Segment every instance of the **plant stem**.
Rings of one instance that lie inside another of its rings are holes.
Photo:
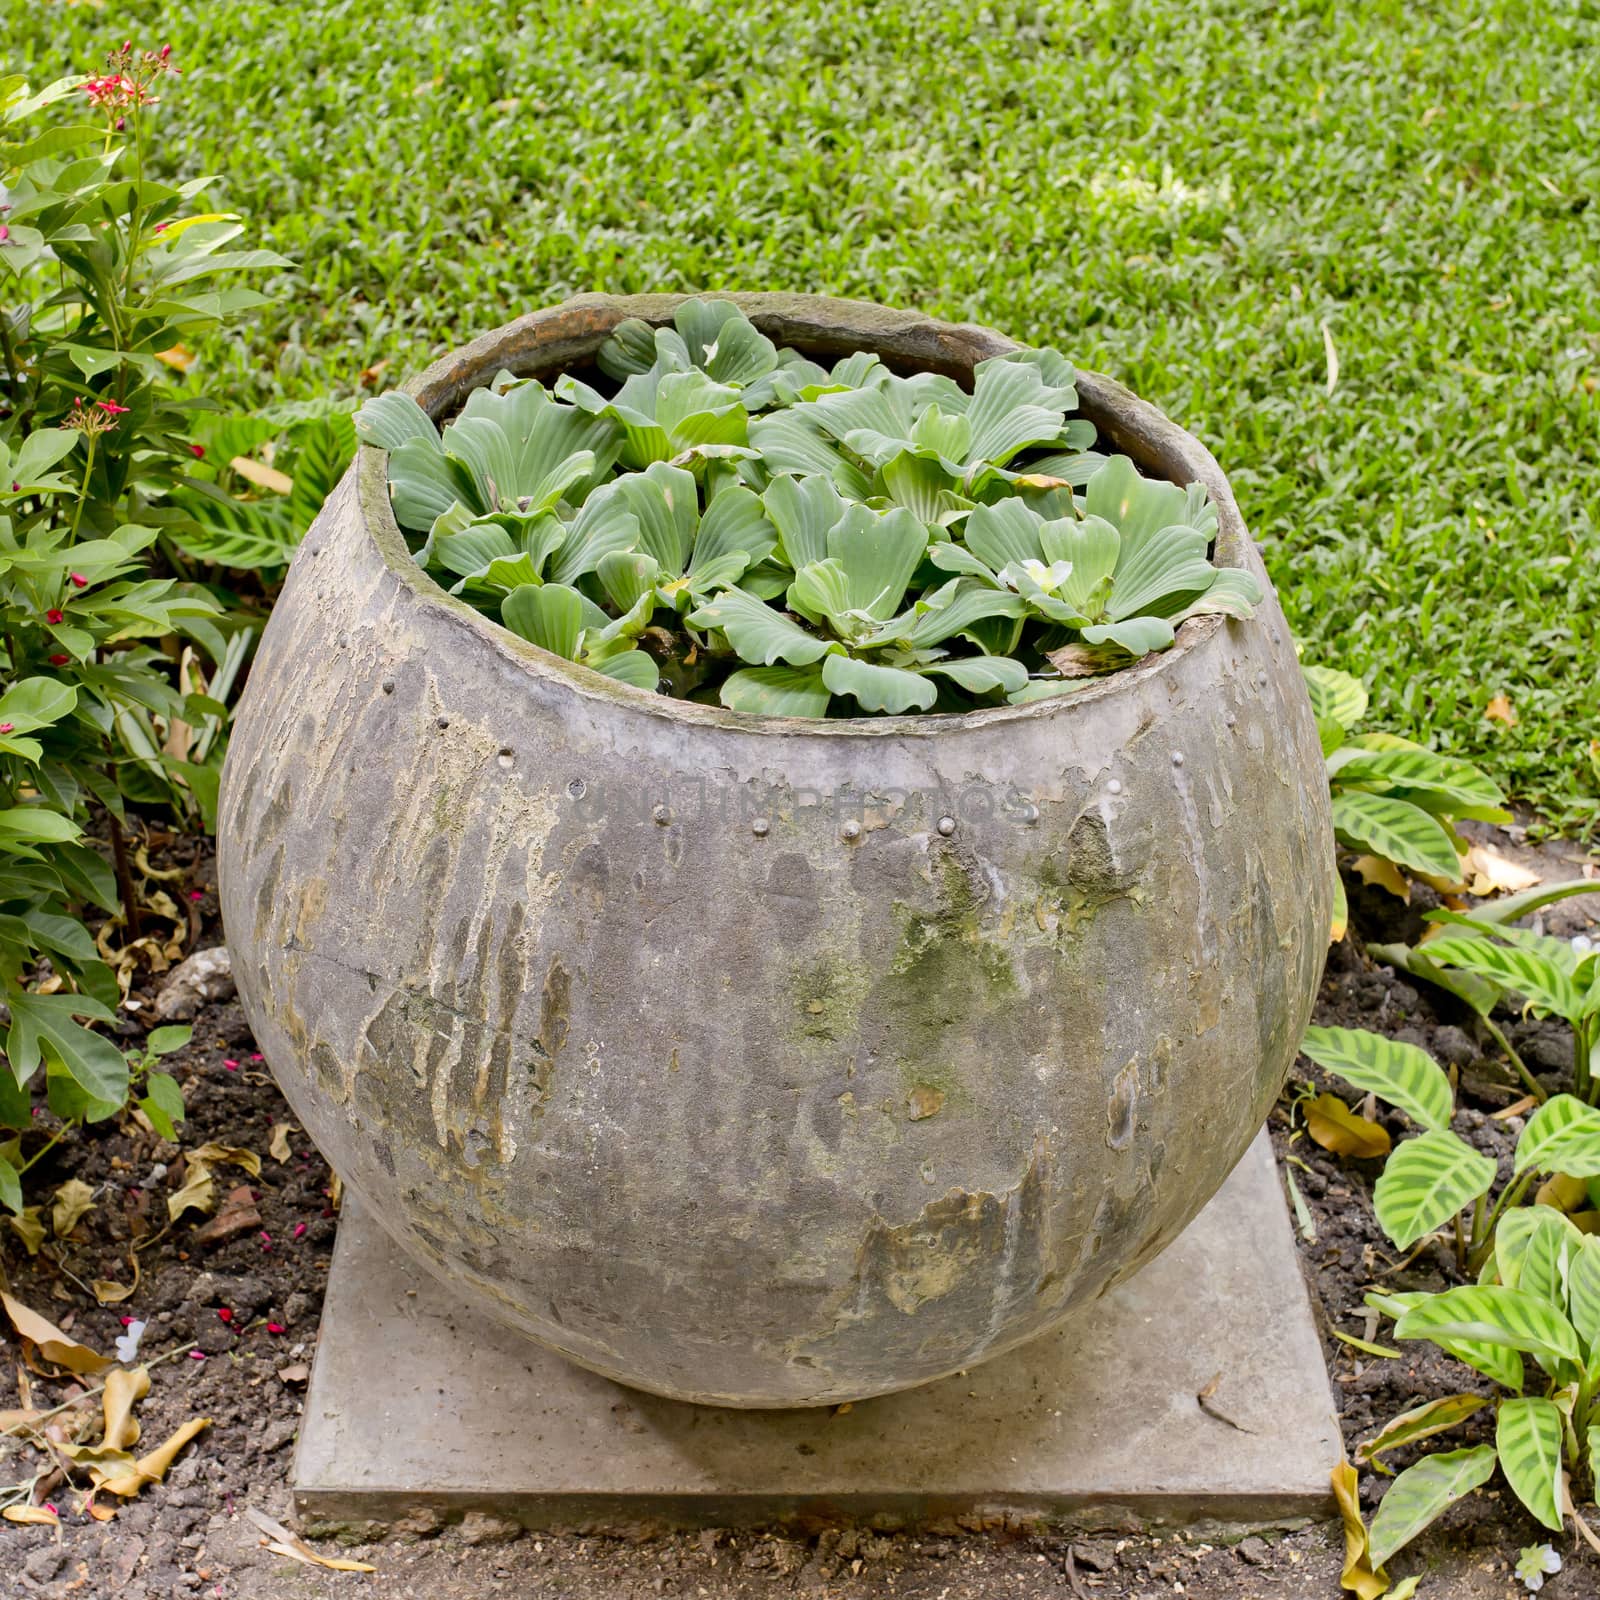
[[[1496,1225],[1500,1217],[1505,1210],[1519,1202],[1536,1175],[1532,1169],[1514,1180],[1503,1189],[1487,1220],[1483,1237],[1478,1242],[1468,1262],[1468,1271],[1475,1274],[1480,1270],[1492,1244]]]
[[[1547,1093],[1535,1078],[1502,1030],[1490,1017],[1484,1016],[1482,1020],[1505,1054],[1527,1090],[1541,1104],[1548,1098]]]
[[[1470,1247],[1469,1254],[1477,1249],[1482,1241],[1487,1197],[1486,1193],[1478,1196],[1474,1204],[1473,1217],[1470,1234]],[[1465,1260],[1460,1263],[1465,1271]]]
[[[90,479],[93,469],[96,451],[97,435],[92,431],[85,430],[84,436],[86,448],[86,463],[79,495],[74,510],[69,532],[69,539],[76,543],[82,511],[88,496]]]
[[[1581,1017],[1573,1023],[1574,1055],[1574,1091],[1579,1099],[1592,1104],[1594,1088],[1589,1063],[1591,1048],[1588,1032]]]
[[[124,921],[131,939],[137,939],[143,933],[135,893],[125,835],[120,822],[114,813],[107,812],[119,895],[122,900]]]
[[[17,1169],[19,1176],[27,1173],[32,1167],[55,1147],[65,1135],[68,1130],[68,1126],[63,1126],[52,1134],[45,1144]]]

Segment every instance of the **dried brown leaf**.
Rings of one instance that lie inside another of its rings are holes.
[[[1304,1107],[1307,1131],[1317,1144],[1337,1154],[1369,1159],[1387,1154],[1392,1144],[1387,1131],[1374,1121],[1354,1114],[1336,1095],[1324,1093]]]
[[[126,1498],[136,1495],[148,1484],[160,1482],[182,1448],[212,1423],[210,1418],[200,1417],[185,1423],[154,1451],[138,1459],[131,1472],[124,1472],[113,1478],[90,1474],[96,1478],[96,1488]]]
[[[68,1336],[42,1316],[23,1305],[8,1294],[0,1292],[0,1301],[16,1332],[25,1345],[31,1345],[45,1361],[82,1375],[97,1375],[113,1364],[110,1360]]]
[[[102,1396],[104,1424],[102,1443],[113,1449],[128,1449],[139,1441],[140,1427],[132,1409],[149,1391],[151,1383],[148,1368],[142,1365],[131,1370],[118,1368],[107,1375]]]
[[[280,495],[289,495],[293,490],[293,481],[289,476],[270,466],[245,456],[234,456],[229,463],[230,468],[255,486]]]
[[[289,1139],[290,1130],[296,1125],[285,1123],[276,1123],[272,1126],[267,1153],[279,1163],[286,1163],[291,1159],[293,1154]]]
[[[1380,887],[1409,904],[1410,885],[1404,875],[1393,861],[1374,855],[1363,855],[1356,858],[1352,865],[1364,883]]]
[[[55,1192],[51,1210],[52,1230],[57,1238],[66,1238],[81,1219],[95,1204],[95,1192],[90,1186],[78,1179],[71,1179],[59,1186]]]
[[[1497,721],[1508,727],[1515,727],[1518,723],[1518,716],[1509,698],[1503,694],[1498,694],[1491,698],[1485,709],[1485,719]]]
[[[6,1506],[0,1513],[8,1521],[21,1524],[40,1524],[54,1526],[59,1526],[59,1517],[57,1513],[42,1505]]]

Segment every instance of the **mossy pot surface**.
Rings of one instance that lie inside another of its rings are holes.
[[[544,654],[445,594],[415,564],[389,510],[384,454],[366,447],[302,544],[242,698],[224,781],[220,850],[223,910],[245,1012],[296,1116],[402,1246],[487,1311],[589,1368],[655,1392],[716,1405],[781,1406],[843,1402],[936,1379],[1034,1337],[1156,1255],[1214,1194],[1264,1119],[1292,1060],[1323,967],[1331,905],[1332,838],[1318,740],[1290,637],[1271,590],[1251,620],[1191,619],[1172,648],[1068,697],[951,716],[812,721],[757,718],[648,694]],[[995,332],[834,299],[733,295],[769,337],[820,358],[871,348],[895,366],[969,377],[973,363],[1014,347]],[[667,321],[678,297],[583,298],[524,317],[433,366],[412,391],[441,420],[501,369],[546,377],[586,362],[624,316]],[[1150,475],[1207,484],[1221,518],[1215,560],[1264,574],[1221,471],[1199,442],[1111,381],[1080,374],[1081,411]]]

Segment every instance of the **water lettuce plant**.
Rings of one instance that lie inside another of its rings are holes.
[[[827,369],[767,339],[730,301],[686,300],[666,327],[624,321],[599,351],[596,371],[542,383],[501,374],[440,431],[409,395],[394,391],[368,402],[355,421],[360,438],[387,451],[392,509],[420,564],[450,591],[537,646],[630,684],[756,714],[802,716],[954,711],[1063,693],[1170,645],[1185,619],[1211,611],[1247,618],[1261,593],[1251,573],[1211,564],[1217,517],[1203,489],[1144,479],[1128,458],[1095,453],[1093,426],[1079,417],[1073,367],[1055,350],[1024,350],[977,364],[970,392],[942,374],[896,375],[872,353],[851,353]]]

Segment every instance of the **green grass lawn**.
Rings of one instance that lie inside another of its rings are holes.
[[[1108,3],[1037,5],[799,0],[769,9],[633,0],[531,5],[345,0],[106,8],[0,0],[6,55],[40,79],[90,67],[111,37],[171,43],[186,72],[164,108],[172,164],[224,177],[223,201],[301,267],[247,342],[207,354],[242,400],[357,392],[361,370],[387,358],[387,383],[449,344],[543,303],[585,290],[793,288],[865,297],[992,324],[1120,376],[1207,440],[1230,474],[1308,655],[1363,674],[1387,726],[1484,761],[1514,792],[1571,831],[1594,830],[1600,785],[1600,440],[1600,5],[1584,0],[1513,4]],[[1516,708],[1514,728],[1484,716],[1498,693]],[[1338,354],[1339,381],[1331,397],[1324,329]]]

